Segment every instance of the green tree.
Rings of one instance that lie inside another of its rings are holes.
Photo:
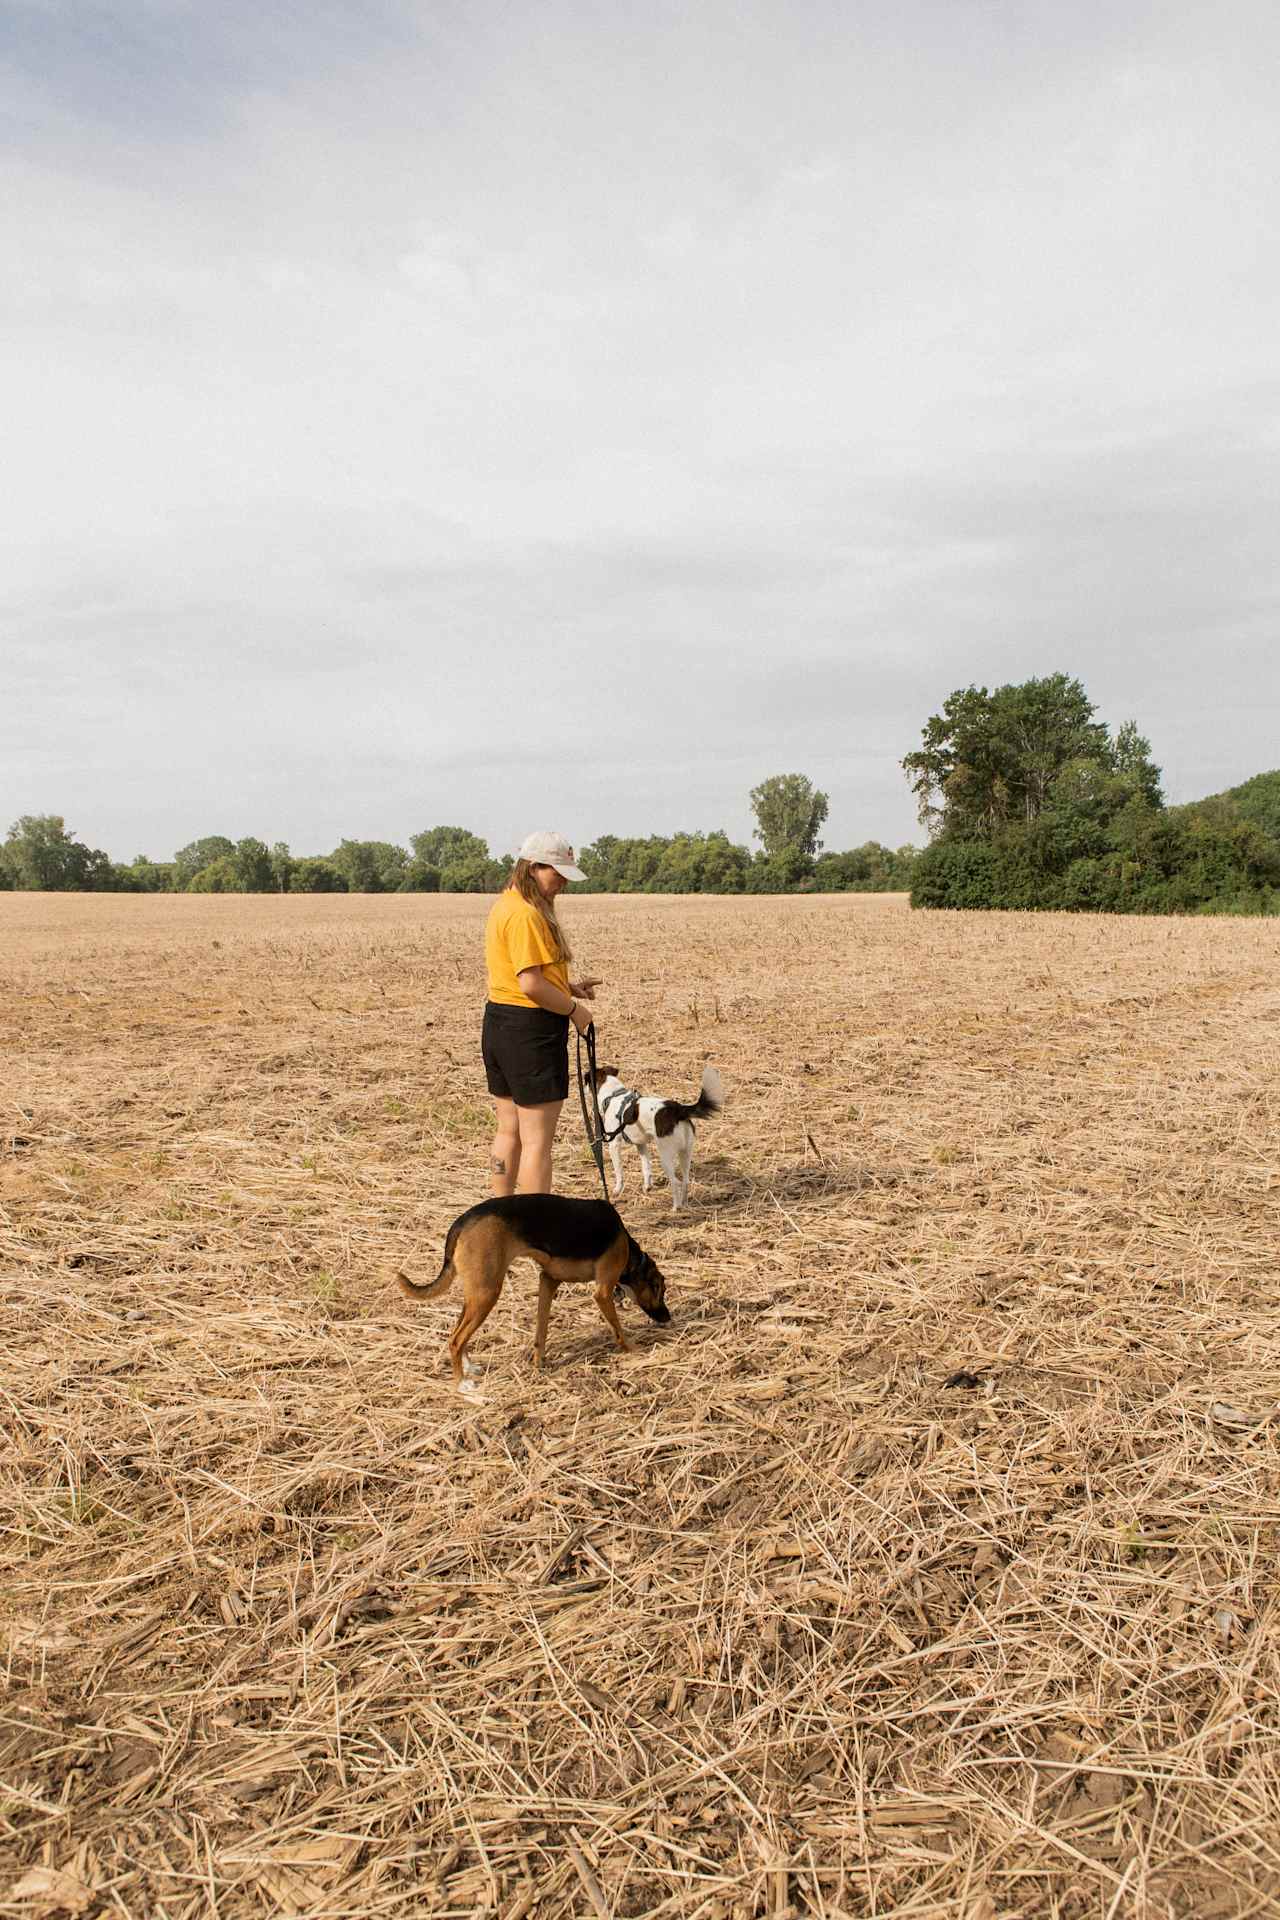
[[[1157,808],[1163,805],[1160,770],[1152,760],[1150,741],[1140,734],[1135,721],[1127,720],[1117,730],[1111,746],[1111,765],[1129,791],[1144,799],[1151,806]]]
[[[1054,779],[1067,763],[1081,758],[1112,765],[1112,750],[1105,724],[1098,722],[1080,682],[1059,672],[1048,677],[999,687],[992,693],[972,686],[949,695],[941,714],[930,717],[923,731],[923,746],[902,760],[918,801],[920,818],[935,837],[990,839],[1009,823],[1033,821],[1045,805]]]
[[[751,791],[750,798],[757,823],[753,837],[762,841],[765,855],[771,861],[783,855],[795,854],[811,859],[823,844],[818,836],[829,809],[828,795],[814,788],[808,777],[801,774],[773,775]]]
[[[701,891],[716,893],[736,893],[744,890],[751,857],[747,848],[731,841],[723,830],[716,830],[702,838],[701,858],[699,863]]]
[[[617,836],[603,835],[579,852],[578,865],[587,876],[586,889],[592,892],[618,892],[617,878],[620,865],[620,853],[623,843]]]
[[[172,891],[173,886],[174,866],[173,862],[155,863],[147,855],[138,854],[129,868],[121,870],[130,876],[128,890],[147,893]]]
[[[1280,842],[1280,769],[1259,774],[1214,798],[1230,803],[1239,817],[1252,822],[1274,841]]]
[[[581,852],[578,862],[588,877],[584,890],[595,892],[697,892],[734,893],[744,891],[752,862],[748,849],[731,841],[723,830],[708,832],[684,832],[670,836],[624,837],[604,835]]]
[[[109,887],[112,870],[108,856],[101,849],[91,849],[68,832],[62,815],[23,816],[12,825],[0,854],[0,861],[9,875],[11,887],[20,890],[101,890]]]
[[[468,830],[454,826],[437,826],[409,837],[413,860],[442,873],[449,867],[479,860],[487,861],[490,857],[487,842]]]
[[[1181,857],[1167,879],[1164,891],[1166,904],[1157,910],[1236,911],[1275,911],[1263,898],[1280,886],[1280,848],[1255,821],[1240,818],[1234,810],[1202,802],[1170,811],[1165,817],[1185,834]]]
[[[1185,830],[1164,810],[1159,770],[1135,721],[1127,720],[1112,737],[1077,680],[1061,673],[995,689],[971,687],[955,691],[924,729],[921,749],[903,759],[932,842],[914,864],[911,883],[913,905],[1026,909],[1179,910],[1190,897],[1170,888],[1190,857]],[[959,848],[984,848],[970,857]]]
[[[226,836],[212,835],[194,841],[179,849],[173,860],[175,890],[187,890],[195,876],[218,859],[234,856],[235,844]]]
[[[738,892],[743,890],[750,865],[750,856],[746,848],[733,845],[721,829],[711,833],[683,832],[648,844],[657,851],[656,861],[645,884],[645,891],[665,893]]]
[[[804,887],[811,879],[816,868],[812,856],[798,847],[784,847],[773,856],[763,851],[756,854],[745,877],[745,890],[755,893],[788,893]]]
[[[287,844],[283,842],[275,842],[272,847],[269,858],[272,884],[275,889],[281,893],[288,892],[296,863]]]
[[[511,862],[492,859],[486,851],[482,854],[459,859],[445,866],[440,875],[440,890],[452,893],[495,893],[501,891],[509,874]]]
[[[620,881],[620,890],[624,892],[638,892],[650,890],[662,863],[668,842],[660,836],[654,836],[632,837],[625,842],[625,850]]]
[[[247,836],[238,842],[234,854],[234,861],[240,892],[259,893],[271,891],[275,885],[271,856],[262,840]]]
[[[363,893],[381,893],[401,890],[410,859],[404,848],[390,843],[344,839],[329,857],[332,864],[345,878],[348,891]]]
[[[199,871],[188,884],[187,891],[194,893],[233,893],[243,891],[234,851],[229,854],[221,855]]]

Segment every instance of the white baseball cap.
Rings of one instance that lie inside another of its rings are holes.
[[[536,864],[550,865],[568,881],[584,881],[588,876],[576,865],[573,847],[560,835],[549,830],[529,834],[519,849],[518,858]]]

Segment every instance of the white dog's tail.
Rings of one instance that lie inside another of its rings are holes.
[[[724,1097],[720,1074],[712,1064],[704,1066],[699,1097],[696,1103],[684,1109],[686,1117],[697,1119],[711,1117],[722,1109]]]

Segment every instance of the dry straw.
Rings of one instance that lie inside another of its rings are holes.
[[[896,1915],[921,1920],[1273,1914],[1280,1911],[1277,1559],[1280,1513],[1278,928],[1261,922],[911,916],[901,901],[576,900],[565,907],[580,958],[603,976],[602,1037],[633,1085],[692,1096],[707,1057],[725,1074],[727,1111],[701,1130],[690,1208],[676,1218],[630,1174],[625,1217],[668,1274],[672,1334],[628,1314],[638,1351],[615,1357],[588,1297],[559,1296],[545,1377],[529,1373],[533,1270],[519,1266],[474,1351],[488,1372],[481,1406],[450,1396],[442,1347],[456,1302],[414,1309],[385,1280],[394,1264],[433,1272],[445,1225],[485,1189],[487,1108],[478,1067],[480,901],[0,898],[0,1268],[3,1272],[4,1716],[0,1736],[0,1910],[3,1914],[585,1916]],[[560,1187],[588,1195],[595,1174],[568,1111],[557,1156]]]

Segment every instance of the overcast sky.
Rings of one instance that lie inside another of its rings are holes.
[[[75,832],[124,860],[218,830],[323,851],[343,836],[399,839],[441,821],[473,827],[500,852],[541,824],[584,844],[600,834],[751,826],[748,789],[770,772],[804,770],[832,796],[827,845],[921,838],[899,761],[952,688],[1063,670],[1079,675],[1106,720],[1140,720],[1177,800],[1280,764],[1280,11],[1269,1],[873,0],[0,0],[0,394],[6,503],[0,519],[0,812],[62,812]]]

